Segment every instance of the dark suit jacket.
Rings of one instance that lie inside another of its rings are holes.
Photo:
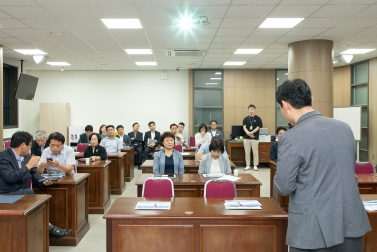
[[[123,137],[122,141],[127,145],[125,146],[131,146],[132,145],[131,140],[129,136],[124,134]],[[116,136],[117,138],[121,138],[118,136],[120,135]]]
[[[275,143],[271,146],[270,151],[270,160],[277,160],[278,158],[278,143]]]
[[[79,138],[78,143],[89,143],[89,140],[87,136],[86,137],[86,133],[81,133]]]
[[[17,191],[21,189],[27,189],[28,179],[30,176],[33,184],[39,187],[43,188],[45,187],[42,182],[39,182],[39,180],[44,178],[40,174],[39,175],[34,167],[30,171],[26,166],[30,158],[30,155],[25,156],[22,162],[22,167],[20,170],[18,167],[18,163],[14,154],[12,148],[8,148],[0,152],[0,193],[7,193]]]
[[[148,140],[148,138],[151,138],[151,131],[149,131],[145,133],[144,138],[144,145],[147,146]],[[158,141],[156,142],[155,146],[158,146],[160,143],[160,132],[156,131],[155,130],[155,135],[154,139]]]
[[[134,140],[131,140],[131,144],[134,145],[143,145],[143,133],[139,132],[137,132],[136,137]],[[130,138],[134,138],[135,136],[133,131],[131,132],[129,132],[128,135]]]
[[[37,140],[33,140],[31,150],[31,154],[34,156],[41,156],[42,152],[41,153],[41,148],[36,141]],[[49,147],[49,140],[47,140],[44,146],[44,150],[45,149]]]
[[[107,160],[107,154],[106,149],[102,146],[98,145],[95,149],[94,154],[91,146],[89,146],[84,152],[84,158],[90,158],[92,156],[98,156],[102,159],[100,160]]]

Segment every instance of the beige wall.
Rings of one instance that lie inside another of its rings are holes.
[[[350,106],[350,102],[351,100],[350,96],[351,90],[350,86],[351,84],[351,69],[350,65],[346,65],[348,66],[338,67],[334,68],[333,75],[334,80],[333,81],[333,88],[334,86],[333,95],[333,101],[334,107],[339,107]]]
[[[377,58],[372,58],[374,59],[369,60],[369,105],[368,107],[369,111],[368,140],[368,149],[369,161],[375,166],[377,162],[377,97]]]

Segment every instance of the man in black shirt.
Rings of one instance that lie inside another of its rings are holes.
[[[245,156],[246,166],[243,170],[249,170],[251,169],[250,164],[250,154],[252,148],[253,154],[253,159],[254,171],[258,171],[257,167],[259,163],[258,151],[259,139],[259,129],[263,127],[262,121],[260,117],[255,114],[256,107],[252,104],[251,103],[248,107],[249,112],[249,116],[245,117],[243,121],[243,129],[245,133],[244,136],[243,145],[244,143]]]

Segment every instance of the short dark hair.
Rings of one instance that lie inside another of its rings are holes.
[[[282,130],[286,131],[288,130],[284,127],[278,127],[276,130],[276,135],[278,135],[279,131]]]
[[[248,107],[248,109],[252,108],[256,109],[256,106],[254,104],[250,104]]]
[[[92,136],[95,135],[96,135],[98,140],[98,145],[101,141],[101,136],[97,133],[91,133],[89,137],[89,141],[91,141]]]
[[[123,128],[123,129],[125,128],[121,125],[118,125],[116,128],[117,131],[119,128]]]
[[[209,147],[209,151],[218,151],[218,150],[222,152],[220,153],[224,153],[224,146],[223,142],[221,138],[217,136],[214,136],[211,140]]]
[[[150,121],[148,124],[149,127],[151,124],[155,124],[155,122],[154,121]]]
[[[26,146],[29,146],[33,140],[33,138],[31,134],[25,131],[17,131],[12,135],[10,145],[11,148],[15,148],[19,147],[22,143],[25,143]]]
[[[289,123],[288,124],[288,129],[290,129],[294,127],[294,126]]]
[[[283,100],[287,102],[293,107],[296,109],[300,109],[307,106],[312,106],[312,94],[309,86],[304,80],[300,79],[296,79],[292,80],[288,80],[284,81],[282,85],[279,86],[276,92],[276,101],[280,104],[278,105],[282,106],[282,102]]]
[[[172,127],[173,126],[174,126],[178,127],[178,125],[174,123],[170,125],[170,130]]]
[[[132,127],[133,127],[137,124],[139,123],[136,122],[134,123],[133,123]]]
[[[164,139],[170,137],[174,139],[175,141],[175,137],[174,134],[168,131],[164,132],[160,137],[160,145],[164,147],[163,143]]]
[[[199,133],[203,127],[206,131],[207,132],[208,131],[207,126],[206,124],[202,123],[201,123],[198,128]]]
[[[102,133],[101,130],[102,127],[107,125],[103,124],[102,124],[99,129],[99,133]]]
[[[49,136],[48,141],[49,142],[52,140],[54,140],[62,142],[63,145],[65,143],[65,139],[64,135],[59,132],[53,132],[55,133],[51,133]]]
[[[183,125],[181,126],[185,127],[185,123],[181,122],[179,122],[178,125]]]
[[[218,124],[216,120],[211,120],[210,124],[212,124],[212,122],[216,122],[214,123]]]
[[[88,125],[85,127],[85,131],[89,131],[93,132],[93,126],[92,125]]]
[[[108,128],[114,128],[112,129],[116,128],[112,125],[107,125],[106,127],[106,131]]]

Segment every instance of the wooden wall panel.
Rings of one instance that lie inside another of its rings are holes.
[[[339,107],[350,106],[350,105],[351,97],[350,99],[351,91],[351,87],[350,89],[351,81],[351,69],[350,64],[346,66],[338,67],[334,68],[333,75],[333,106],[335,107]]]
[[[377,161],[377,97],[377,58],[374,58],[369,61],[369,105],[368,107],[369,111],[368,138],[368,149],[369,161],[376,165]]]
[[[262,118],[263,126],[269,128],[269,134],[274,134],[275,130],[275,69],[261,70],[248,69],[246,70],[240,70],[224,69],[224,125],[223,130],[224,138],[228,139],[231,132],[231,125],[241,125],[244,117],[248,115],[248,110],[247,108],[249,104],[253,104],[257,107],[256,114]]]

